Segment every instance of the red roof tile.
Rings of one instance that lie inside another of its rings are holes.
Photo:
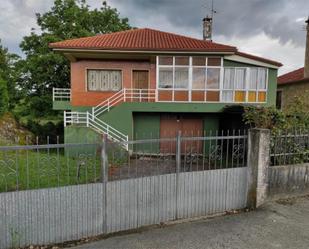
[[[135,29],[113,33],[68,40],[53,43],[49,44],[51,48],[68,49],[87,49],[110,50],[134,50],[145,51],[149,50],[158,51],[188,51],[211,52],[235,52],[237,51],[236,47],[220,44],[214,42],[201,40],[184,36],[161,31],[145,28],[141,29]]]
[[[147,28],[136,29],[88,37],[73,39],[48,44],[52,49],[90,49],[99,50],[138,51],[177,51],[200,52],[228,52],[235,53],[241,56],[271,64],[277,66],[282,66],[281,63],[263,58],[240,52],[238,52],[236,47],[221,44],[209,41],[202,40],[189,37]]]
[[[304,80],[305,80],[304,75],[304,67],[303,67],[301,68],[300,68],[291,72],[285,74],[278,77],[277,80],[278,85],[280,85],[297,82]],[[309,79],[308,80],[309,82]]]

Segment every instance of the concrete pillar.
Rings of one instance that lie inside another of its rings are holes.
[[[248,183],[247,204],[248,208],[254,209],[258,207],[263,204],[267,196],[268,178],[268,170],[270,159],[270,130],[266,129],[250,129],[248,135]]]

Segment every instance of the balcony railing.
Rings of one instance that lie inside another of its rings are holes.
[[[67,88],[53,88],[53,101],[70,101],[71,99],[71,89]]]

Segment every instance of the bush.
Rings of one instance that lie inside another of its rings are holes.
[[[8,93],[7,82],[1,78],[0,79],[0,116],[1,116],[6,112],[8,111],[9,98]]]
[[[252,128],[261,128],[273,130],[275,132],[287,128],[287,123],[285,114],[280,110],[277,109],[273,107],[259,107],[251,106],[249,107],[245,107],[244,109],[245,111],[243,115],[243,118],[246,124],[250,126]]]
[[[57,141],[57,136],[59,136],[59,142],[62,143],[63,141],[63,132],[64,134],[63,122],[53,123],[54,122],[49,122],[43,125],[42,125],[35,121],[31,120],[29,120],[27,124],[27,129],[29,129],[33,134],[39,138],[39,143],[46,143],[47,141],[47,137],[49,137],[49,142],[52,143],[56,143]],[[58,135],[61,134],[61,136]]]
[[[284,111],[279,110],[273,107],[256,107],[252,106],[248,107],[245,107],[245,111],[243,115],[244,122],[252,128],[262,128],[269,129],[275,134],[281,132],[293,132],[297,131],[305,130],[309,128],[309,109],[303,108],[305,107],[299,97],[297,97],[288,110]]]
[[[30,106],[30,111],[33,116],[36,117],[41,117],[46,116],[53,113],[52,108],[52,100],[50,96],[34,96],[30,98],[29,99]]]

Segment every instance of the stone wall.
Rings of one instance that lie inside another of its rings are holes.
[[[307,82],[303,82],[287,84],[283,85],[278,85],[278,91],[282,91],[282,102],[281,107],[282,105],[282,110],[285,110],[293,101],[296,96],[298,96],[302,95],[305,91],[309,91],[309,79]]]

